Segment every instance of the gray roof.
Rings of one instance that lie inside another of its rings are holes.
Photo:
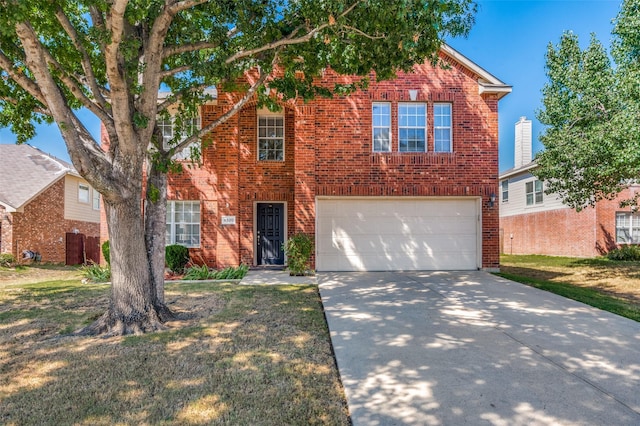
[[[537,163],[535,159],[529,163],[517,168],[512,168],[505,171],[499,174],[499,180],[514,176],[525,172],[529,172],[533,169],[537,167]]]
[[[0,144],[0,205],[4,205],[9,211],[18,210],[58,180],[68,174],[78,175],[72,165],[66,162],[49,155],[27,144],[18,145],[6,144]]]

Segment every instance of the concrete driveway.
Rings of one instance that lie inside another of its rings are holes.
[[[406,272],[402,273],[319,273],[318,281],[339,368],[354,425],[551,425],[640,425],[640,324],[555,295],[480,272]]]

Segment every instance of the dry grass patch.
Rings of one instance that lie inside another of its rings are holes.
[[[501,255],[500,275],[554,292],[633,319],[640,320],[640,262],[611,261],[605,258],[592,258],[588,259],[580,258],[556,257],[536,255]]]
[[[596,288],[619,296],[640,303],[640,262],[611,261],[605,258],[575,258],[532,255],[521,256],[515,255],[502,255],[501,260],[501,272],[523,275],[535,278],[559,282],[563,282],[579,286]]]
[[[89,322],[106,308],[108,287],[103,285],[83,285],[76,281],[54,281],[31,285],[6,285],[0,288],[0,423],[11,425],[42,424],[178,424],[182,425],[235,424],[281,425],[286,424],[348,424],[346,404],[331,352],[329,337],[316,286],[248,287],[229,284],[172,284],[167,286],[166,299],[173,310],[194,313],[189,319],[170,323],[170,330],[147,335],[112,338],[69,337],[62,335]]]
[[[79,267],[73,266],[66,266],[57,264],[37,263],[31,263],[27,264],[19,265],[10,268],[0,267],[0,289],[6,285],[23,284],[31,284],[41,282],[57,280],[67,280],[80,279],[81,275]]]

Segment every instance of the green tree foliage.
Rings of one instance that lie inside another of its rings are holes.
[[[566,204],[578,210],[604,199],[612,199],[631,182],[640,178],[640,78],[640,0],[626,0],[615,22],[614,39],[612,49],[613,65],[604,48],[593,35],[588,47],[584,51],[580,48],[577,36],[571,33],[564,33],[558,46],[549,45],[546,57],[548,82],[543,89],[543,107],[538,113],[538,118],[546,127],[540,138],[546,149],[536,157],[538,166],[533,172],[538,178],[547,181],[547,193],[558,193]],[[625,204],[636,203],[635,199],[627,200]]]
[[[366,84],[371,69],[382,79],[426,60],[436,62],[443,38],[468,33],[476,8],[473,0],[216,0],[4,0],[0,4],[0,126],[10,127],[20,143],[34,137],[35,122],[57,122],[75,168],[102,196],[109,231],[112,280],[112,302],[107,313],[84,332],[89,333],[134,333],[162,329],[162,322],[171,315],[164,303],[163,288],[167,171],[178,169],[172,157],[223,123],[253,99],[273,109],[281,101],[348,92]],[[189,124],[201,105],[211,99],[214,86],[218,90],[234,90],[240,93],[235,103],[215,121],[198,130]],[[88,110],[100,119],[110,144],[104,151],[78,117],[78,110]],[[329,67],[342,74],[362,76],[362,80],[354,85],[319,87],[316,77]],[[168,146],[164,146],[158,118],[168,119],[172,114],[176,131]],[[276,89],[277,98],[264,89],[266,84]],[[144,217],[139,203],[145,197]]]

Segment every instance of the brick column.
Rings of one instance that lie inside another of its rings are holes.
[[[217,209],[218,213],[217,224],[217,240],[216,254],[218,267],[236,266],[240,264],[240,224],[239,194],[238,190],[239,184],[239,136],[238,132],[241,117],[237,115],[216,129],[214,138],[216,158],[215,162],[216,172],[218,176],[217,187]],[[235,224],[222,224],[222,216],[234,216],[236,220]],[[221,114],[225,110],[224,105],[219,111]],[[234,102],[230,100],[229,105]]]
[[[315,169],[316,165],[315,111],[315,105],[311,104],[298,105],[296,109],[295,128],[295,166],[294,171],[295,185],[293,206],[294,210],[294,229],[289,233],[306,233],[315,236],[315,205],[316,183]]]

